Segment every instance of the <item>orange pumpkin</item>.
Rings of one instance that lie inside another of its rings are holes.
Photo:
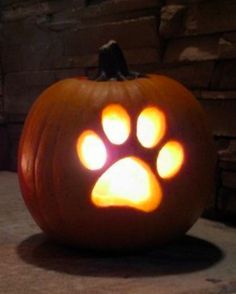
[[[111,250],[141,248],[160,245],[180,236],[190,228],[200,215],[212,191],[215,157],[211,136],[208,129],[204,112],[192,94],[179,83],[167,77],[159,75],[141,75],[129,72],[121,51],[115,42],[110,42],[100,50],[100,65],[99,78],[95,80],[83,79],[76,77],[57,82],[43,92],[34,104],[26,120],[20,143],[18,171],[23,197],[28,208],[38,225],[50,236],[62,242],[88,248]]]

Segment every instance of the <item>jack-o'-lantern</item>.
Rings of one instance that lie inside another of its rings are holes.
[[[205,116],[199,104],[189,91],[176,81],[161,75],[141,75],[128,70],[122,51],[115,42],[111,41],[100,49],[99,70],[99,77],[95,80],[77,77],[59,81],[44,91],[34,104],[26,120],[20,143],[18,172],[24,200],[35,221],[48,235],[60,241],[82,247],[106,250],[141,248],[160,245],[185,233],[199,217],[212,191],[215,157],[210,134],[207,127]]]

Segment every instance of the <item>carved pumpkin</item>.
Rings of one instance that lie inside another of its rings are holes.
[[[212,191],[215,157],[204,114],[199,104],[189,91],[176,81],[161,75],[145,75],[129,72],[121,51],[116,42],[110,42],[100,50],[100,70],[98,79],[72,78],[57,82],[43,92],[34,104],[26,120],[20,143],[18,172],[24,200],[33,217],[42,230],[59,241],[83,247],[105,250],[140,248],[160,245],[185,233],[199,217]]]

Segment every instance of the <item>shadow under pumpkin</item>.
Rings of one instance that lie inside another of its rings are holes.
[[[21,259],[28,263],[44,269],[75,275],[97,277],[123,277],[123,278],[147,276],[157,276],[177,274],[188,273],[205,269],[213,266],[224,258],[224,254],[220,248],[213,244],[205,240],[189,235],[187,235],[167,246],[158,248],[148,252],[127,252],[123,254],[120,251],[118,254],[112,253],[99,253],[72,248],[55,243],[48,239],[42,234],[37,234],[28,238],[18,245],[17,252]]]

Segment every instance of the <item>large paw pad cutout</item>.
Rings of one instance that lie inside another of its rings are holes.
[[[143,148],[143,152],[155,151],[155,160],[156,164],[153,169],[143,160],[133,154],[127,157],[121,158],[114,163],[99,177],[92,190],[91,197],[93,204],[99,207],[124,206],[140,210],[146,212],[150,212],[156,209],[160,205],[163,195],[159,177],[163,180],[169,179],[175,176],[180,170],[184,161],[184,149],[181,143],[174,139],[168,141],[158,148],[157,145],[163,140],[166,133],[167,125],[164,113],[156,107],[151,106],[143,109],[139,115],[136,124],[136,134],[137,144],[141,144]],[[102,129],[110,143],[117,146],[117,148],[124,148],[131,134],[131,120],[129,115],[125,109],[118,104],[111,104],[102,111],[101,118]],[[83,166],[92,172],[96,170],[101,170],[106,163],[109,156],[106,146],[97,133],[92,130],[85,130],[79,137],[77,143],[77,154]]]

